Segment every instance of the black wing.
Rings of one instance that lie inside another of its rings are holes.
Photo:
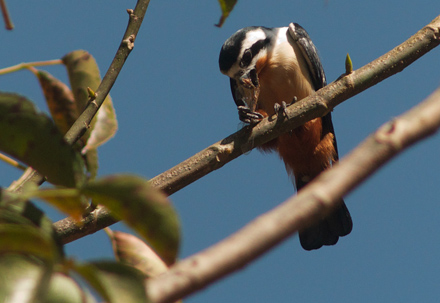
[[[318,90],[323,87],[327,85],[324,71],[316,48],[306,30],[297,23],[291,23],[289,26],[288,32],[291,38],[296,42],[300,49],[307,63],[309,71],[312,77],[312,80],[315,90]],[[332,133],[334,138],[334,145],[336,153],[335,160],[338,161],[338,151],[335,133],[334,128],[332,123],[331,112],[322,117],[322,125],[323,131],[322,135],[323,137],[328,133]]]
[[[289,26],[288,32],[293,40],[297,43],[302,53],[304,58],[305,58],[311,74],[313,83],[315,90],[317,90],[325,86],[326,86],[326,79],[324,71],[316,48],[308,34],[299,24],[295,23],[291,23]]]

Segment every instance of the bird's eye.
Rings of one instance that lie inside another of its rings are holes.
[[[247,66],[251,63],[252,59],[252,53],[250,49],[246,49],[243,54],[242,58],[240,62],[240,67],[242,68]]]

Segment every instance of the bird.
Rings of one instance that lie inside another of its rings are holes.
[[[249,124],[255,124],[268,116],[283,114],[288,106],[310,95],[326,85],[326,77],[316,48],[305,29],[296,23],[290,23],[288,27],[275,27],[251,26],[240,29],[225,41],[220,51],[219,60],[220,71],[230,78],[230,86],[233,98],[237,107],[240,121]],[[331,167],[339,158],[332,118],[330,111],[325,116],[313,119],[298,127],[259,147],[264,152],[276,151],[282,160],[298,192],[323,171]],[[341,200],[338,207],[327,216],[320,218],[319,222],[299,231],[300,244],[307,251],[318,249],[325,245],[335,245],[341,237],[346,236],[352,231],[353,223],[345,202]]]

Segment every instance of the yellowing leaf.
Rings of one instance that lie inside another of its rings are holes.
[[[59,80],[54,77],[49,73],[41,70],[36,70],[32,70],[39,80],[41,86],[50,112],[55,124],[59,129],[63,135],[68,131],[78,117],[78,115],[73,95],[69,87]]]
[[[41,199],[47,202],[62,212],[72,217],[74,220],[79,221],[82,219],[83,214],[85,214],[88,204],[84,196],[81,195],[78,189],[42,189],[28,193],[34,197]]]
[[[108,234],[112,242],[113,249],[117,260],[123,263],[134,267],[144,273],[148,277],[154,277],[168,270],[168,267],[163,261],[147,244],[137,237],[127,233],[115,231],[114,232],[108,229]]]
[[[63,136],[49,117],[37,111],[32,103],[24,97],[15,94],[7,93],[0,93],[0,150],[25,163],[32,167],[47,178],[52,184],[74,187],[84,181],[84,173],[83,169],[84,165],[80,154],[64,141]]]
[[[174,263],[177,257],[180,238],[180,229],[177,215],[169,201],[163,193],[153,188],[146,180],[136,176],[126,175],[116,175],[99,179],[87,183],[83,189],[84,194],[92,198],[95,203],[101,204],[109,209],[114,217],[123,220],[147,240],[163,260],[169,265]]]
[[[91,150],[95,149],[109,140],[116,134],[118,127],[116,116],[112,102],[112,99],[108,96],[95,117],[91,132],[86,145],[83,149],[81,153],[86,153]]]

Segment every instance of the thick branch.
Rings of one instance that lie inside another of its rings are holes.
[[[152,179],[151,183],[157,188],[161,189],[170,195],[229,162],[253,148],[271,140],[283,133],[299,126],[310,120],[324,115],[345,100],[374,85],[392,75],[399,72],[416,60],[435,47],[440,43],[440,16],[439,16],[405,42],[384,55],[363,67],[343,77],[320,90],[316,93],[294,104],[287,109],[287,119],[282,121],[272,117],[267,118],[252,128],[248,126],[224,139],[212,145],[176,166]],[[97,231],[102,224],[92,225],[79,229],[71,219],[67,218],[55,223],[55,227],[64,244]],[[99,218],[97,213],[92,212],[90,220],[97,223],[108,218],[110,212],[100,211]]]
[[[338,206],[340,199],[377,170],[385,163],[409,146],[436,132],[440,127],[440,88],[425,101],[408,112],[384,125],[362,143],[352,152],[331,169],[322,173],[311,183],[300,191],[297,196],[291,198],[266,214],[262,215],[228,238],[213,246],[176,264],[167,272],[147,282],[147,289],[151,301],[157,303],[173,302],[206,286],[226,275],[238,270],[299,230],[307,227]]]
[[[297,127],[312,119],[323,116],[340,103],[393,75],[401,71],[433,48],[440,44],[440,15],[429,24],[405,42],[384,55],[363,67],[323,88],[316,93],[287,108],[287,121],[278,121],[275,116],[265,119],[253,128],[247,127],[228,137],[216,143],[176,166],[154,178],[151,181],[153,185],[164,190],[169,195],[202,177],[212,171],[221,167],[232,160],[255,147],[267,142],[277,137],[281,134]]]
[[[74,143],[85,133],[93,118],[109,93],[117,78],[127,58],[134,46],[134,41],[140,28],[142,22],[150,1],[148,0],[138,0],[138,1],[134,10],[126,10],[129,14],[129,22],[121,43],[113,60],[97,90],[96,91],[96,98],[94,102],[90,102],[80,116],[65,135],[65,140],[70,144]],[[32,182],[40,184],[44,181],[44,177],[31,168],[28,168],[18,181],[14,182],[8,189],[15,192],[20,192],[25,184],[28,182]]]

